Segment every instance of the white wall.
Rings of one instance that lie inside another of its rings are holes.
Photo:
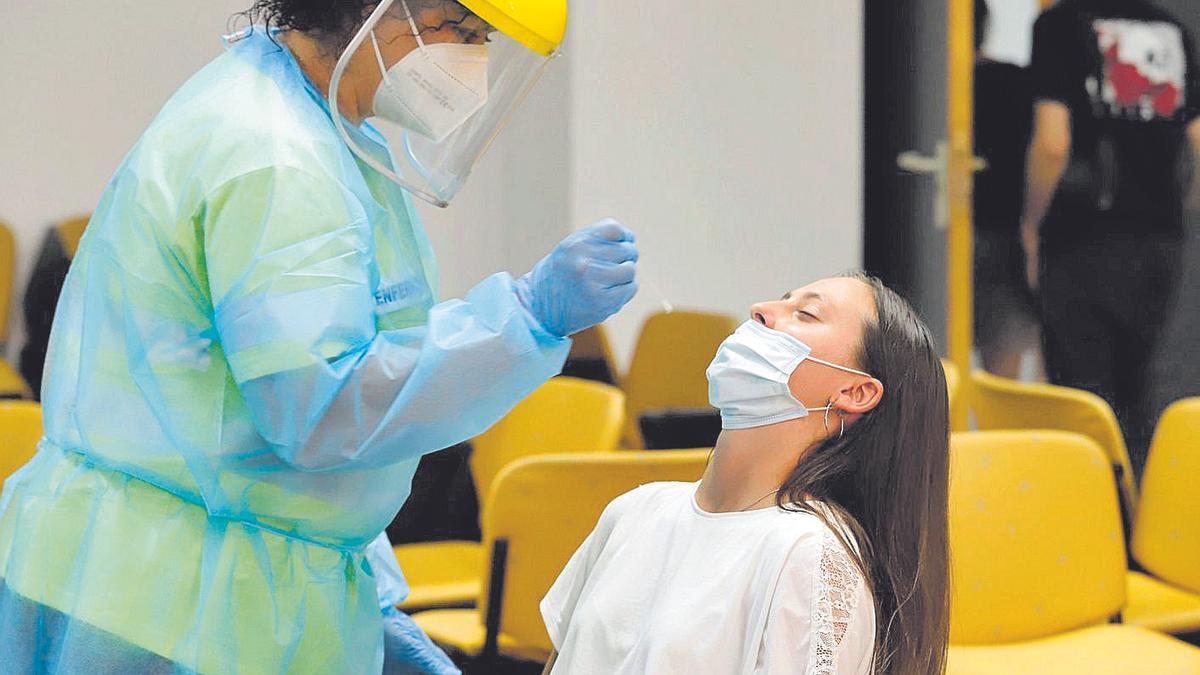
[[[571,230],[568,224],[569,175],[566,101],[569,70],[567,59],[559,58],[550,68],[474,171],[471,178],[447,209],[438,209],[418,200],[418,207],[438,255],[444,297],[459,297],[482,278],[502,269],[518,276],[527,271]]]
[[[9,353],[14,356],[23,339],[19,318],[23,287],[46,228],[64,218],[90,212],[114,169],[168,96],[195,70],[217,54],[228,17],[242,5],[236,0],[214,2],[109,0],[101,4],[64,0],[6,0],[0,3],[0,26],[7,27],[0,43],[0,90],[3,100],[0,118],[0,218],[14,228],[17,239],[17,294],[14,300]]]
[[[612,214],[636,230],[642,250],[640,298],[609,323],[616,349],[625,358],[644,316],[658,309],[656,288],[677,306],[706,308],[746,316],[750,302],[776,296],[810,280],[861,264],[862,214],[862,2],[857,0],[760,0],[750,3],[667,0],[609,0],[573,3],[571,105],[572,224],[580,224]]]
[[[570,230],[610,214],[636,229],[643,251],[641,296],[610,324],[623,360],[645,315],[657,308],[655,286],[677,305],[743,314],[748,304],[820,276],[858,265],[861,259],[861,0],[833,3],[816,0],[761,0],[751,12],[726,3],[720,13],[678,0],[607,0],[572,2],[572,26],[563,57],[555,63],[448,211],[423,207],[427,227],[440,256],[444,296],[459,295],[493,270],[523,273]],[[18,285],[24,282],[45,228],[59,219],[91,210],[114,168],[171,92],[196,69],[217,54],[229,17],[251,0],[78,3],[65,0],[0,2],[0,25],[14,27],[0,43],[0,89],[6,97],[0,120],[0,217],[18,229]]]

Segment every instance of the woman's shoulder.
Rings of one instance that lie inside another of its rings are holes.
[[[607,506],[604,513],[606,517],[618,518],[633,510],[639,510],[650,505],[657,506],[690,498],[696,487],[695,483],[664,481],[644,484],[617,497]]]
[[[806,559],[810,562],[832,554],[843,554],[852,557],[861,549],[853,530],[837,510],[823,502],[811,500],[799,505],[794,505],[781,509],[775,528],[774,544],[787,558],[793,561]]]
[[[674,501],[680,503],[689,490],[694,490],[694,483],[656,482],[642,485],[615,498],[607,504],[596,522],[593,535],[600,541],[606,541],[617,531],[628,531],[630,522],[635,522],[625,517],[634,514],[639,516],[664,513],[664,506]],[[639,517],[636,522],[643,523],[646,519]]]
[[[865,611],[873,606],[869,583],[858,563],[858,553],[862,547],[845,518],[839,511],[824,503],[809,501],[788,529],[788,536],[777,539],[777,595],[782,591],[781,602],[788,603],[807,598],[812,605],[823,602],[838,603],[850,610],[861,604]]]
[[[807,646],[801,646],[808,672],[867,672],[873,650],[875,630],[875,613],[870,581],[862,573],[852,552],[858,545],[846,522],[828,504],[808,502],[802,518],[795,518],[796,530],[801,534],[790,541],[779,565],[771,594],[769,617],[764,633],[761,658],[782,663],[796,660],[797,635],[808,634]]]

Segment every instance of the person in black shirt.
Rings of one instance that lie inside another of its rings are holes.
[[[1187,174],[1192,163],[1187,138],[1200,145],[1200,93],[1192,45],[1177,19],[1146,0],[1064,0],[1041,15],[1034,28],[1031,74],[1035,104],[1034,134],[1029,148],[1025,204],[1021,230],[1030,286],[1040,286],[1047,371],[1053,382],[1097,392],[1112,404],[1122,424],[1135,470],[1140,471],[1154,422],[1148,408],[1150,362],[1178,284]]]
[[[975,334],[984,369],[995,374],[1014,378],[1019,375],[1022,353],[1037,342],[1038,328],[1034,304],[1024,277],[1024,257],[1018,234],[1023,197],[1026,153],[1032,124],[1032,97],[1026,71],[1017,65],[991,60],[980,53],[990,13],[985,0],[975,0],[975,37],[976,59],[974,85],[975,107],[974,128],[976,153],[987,161],[987,168],[976,176],[974,192],[975,254],[974,272]]]

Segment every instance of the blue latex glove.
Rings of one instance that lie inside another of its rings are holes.
[[[521,302],[549,333],[562,337],[572,334],[601,322],[624,306],[636,293],[635,271],[638,254],[633,233],[613,219],[604,219],[570,235],[561,242],[528,273],[516,281],[515,288]]]
[[[384,631],[384,656],[383,675],[460,675],[460,671],[443,651],[433,643],[408,615],[391,606],[383,612]]]

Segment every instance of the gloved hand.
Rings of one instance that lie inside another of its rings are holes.
[[[636,293],[635,271],[638,254],[633,233],[611,218],[602,220],[570,235],[562,241],[528,273],[516,281],[516,291],[520,301],[547,331],[562,338],[599,323],[623,307]]]
[[[408,615],[391,606],[383,612],[384,634],[384,660],[383,675],[460,675],[461,671],[456,667],[447,655],[430,640]]]

